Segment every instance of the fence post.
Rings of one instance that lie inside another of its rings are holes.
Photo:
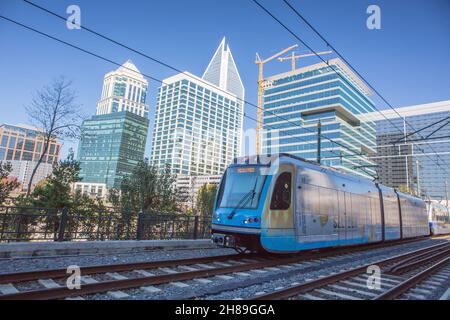
[[[193,235],[193,239],[196,240],[198,236],[198,232],[199,218],[198,214],[195,214],[194,219],[194,226]]]
[[[67,220],[69,212],[69,209],[66,207],[65,206],[62,210],[58,233],[58,237],[57,241],[64,241],[65,227],[66,229]]]
[[[143,219],[143,213],[141,210],[138,214],[137,224],[136,233],[136,240],[142,240],[142,236],[143,227],[142,223]]]

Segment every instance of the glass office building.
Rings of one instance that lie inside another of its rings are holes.
[[[156,108],[152,141],[151,162],[162,169],[168,164],[173,172],[182,175],[221,175],[233,158],[238,156],[240,151],[243,120],[243,103],[239,98],[244,99],[244,89],[228,46],[223,39],[201,79],[187,71],[164,80],[159,90]]]
[[[82,123],[82,136],[79,145],[78,154],[78,158],[81,164],[81,170],[80,175],[82,182],[76,185],[77,190],[84,191],[83,188],[91,183],[95,186],[103,184],[107,188],[119,188],[122,180],[125,176],[130,175],[132,171],[138,163],[144,159],[144,154],[148,128],[148,119],[134,114],[127,111],[123,111],[102,115],[96,115]],[[101,193],[98,189],[95,193]]]
[[[380,182],[398,188],[402,186],[416,193],[418,188],[421,196],[441,201],[446,199],[448,191],[445,184],[450,182],[450,101],[442,101],[433,103],[397,108],[395,113],[392,109],[383,112],[384,117],[378,113],[372,115],[377,125],[377,137],[379,141],[377,157],[375,159],[379,165]]]
[[[9,162],[12,166],[11,176],[17,177],[18,181],[22,184],[22,189],[26,190],[33,171],[42,153],[45,146],[43,133],[36,128],[24,124],[16,125],[0,124],[0,162]],[[53,170],[53,164],[58,162],[60,157],[61,145],[56,139],[51,139],[48,148],[38,169],[33,179],[33,186],[50,175]]]
[[[78,157],[81,167],[80,177],[83,181],[75,183],[75,190],[96,197],[104,198],[107,194],[107,190],[111,188],[120,188],[121,182],[124,177],[131,174],[138,162],[143,160],[148,130],[148,108],[146,101],[148,82],[132,62],[128,60],[116,70],[107,73],[104,78],[101,96],[96,109],[96,115],[82,123],[82,136],[78,148]]]
[[[375,163],[367,157],[376,153],[376,142],[375,123],[366,116],[375,110],[372,102],[369,98],[370,90],[339,58],[328,61],[329,65],[322,63],[312,65],[288,72],[269,77],[264,80],[263,100],[264,104],[262,144],[262,153],[289,153],[310,160],[316,161],[318,146],[318,126],[319,120],[321,125],[321,138],[320,147],[322,164],[334,167],[350,174],[372,179],[376,176]],[[339,144],[327,140],[331,139]]]

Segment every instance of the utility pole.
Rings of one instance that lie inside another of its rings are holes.
[[[405,161],[406,180],[407,186],[406,184],[407,189],[407,192],[410,193],[410,186],[409,171],[408,160],[408,156],[406,153],[405,160]],[[404,138],[405,145],[407,142],[406,123],[406,118],[404,115],[403,120]],[[401,155],[401,148],[399,144],[399,152]]]
[[[449,206],[448,193],[447,186],[448,188],[447,181],[446,179],[445,182],[445,188],[446,200],[446,204],[447,208]]]
[[[417,187],[417,196],[420,197],[421,197],[420,190],[420,181],[419,164],[419,160],[416,160],[416,171]]]
[[[321,162],[321,123],[320,118],[317,125],[318,134],[317,141],[317,163],[320,164]]]

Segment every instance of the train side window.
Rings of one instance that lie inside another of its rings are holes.
[[[225,183],[226,181],[227,171],[225,171],[220,185],[218,194],[216,203],[216,207],[219,207],[222,200],[224,189]]]
[[[271,201],[270,210],[285,210],[289,209],[291,201],[291,173],[287,172],[283,172],[285,173],[280,174],[276,181]]]

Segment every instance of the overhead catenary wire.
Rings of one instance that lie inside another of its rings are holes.
[[[125,48],[149,59],[173,70],[182,73],[180,69],[174,67],[160,60],[150,56],[120,42],[115,40],[100,33],[84,26],[78,26],[81,28],[98,36],[102,38]],[[66,21],[66,18],[54,12],[36,4],[28,0],[22,0],[31,5],[52,15]],[[327,137],[323,137],[326,139],[346,149],[359,156],[366,157],[366,155],[362,153],[359,153],[350,148],[339,143]],[[298,127],[302,128],[303,127],[291,121],[280,116],[275,113],[268,111],[272,114],[281,119]],[[249,105],[260,109],[258,106],[242,99],[238,99]],[[298,39],[312,51],[317,55],[317,53],[305,43],[300,39]],[[262,7],[257,1],[254,2]],[[343,80],[349,82],[344,77]],[[342,77],[338,72],[337,74]],[[324,62],[324,60],[319,56]],[[332,68],[335,72],[334,68]],[[227,91],[221,90],[225,92]]]
[[[329,48],[333,49],[334,52],[355,72],[382,100],[384,102],[397,114],[398,118],[403,118],[406,124],[414,131],[416,131],[414,127],[407,121],[405,117],[402,117],[398,111],[392,106],[383,95],[381,95],[379,91],[362,75],[359,72],[329,41],[325,39],[325,38],[302,14],[291,5],[289,1],[283,0],[284,3],[303,21],[324,41]],[[377,111],[387,120],[393,125],[393,124],[380,110],[376,108]],[[430,146],[431,150],[436,153],[436,151]],[[448,166],[445,161],[441,160],[442,162]],[[423,136],[419,134],[420,137],[423,138]],[[437,154],[439,159],[440,159],[439,155]]]
[[[115,65],[126,69],[130,71],[134,71],[134,70],[125,66],[118,62],[105,57],[68,42],[36,29],[4,16],[0,14],[0,18],[10,22],[24,28],[39,34],[43,36],[75,49],[92,56]],[[149,75],[143,72],[142,75],[154,81],[159,83],[164,84],[164,81]],[[305,141],[306,137],[298,137],[288,134],[287,136],[297,139]],[[258,121],[252,117],[251,117],[244,113],[243,116],[253,121]],[[337,154],[332,150],[326,150],[332,153]],[[303,127],[302,127],[304,129],[308,129]],[[326,136],[323,137],[326,138]]]
[[[197,78],[185,73],[181,70],[167,63],[153,57],[149,55],[111,38],[100,33],[84,25],[79,25],[80,28],[113,43],[131,51],[141,56],[151,60],[168,68],[179,73],[184,73],[188,77],[192,78],[205,84],[210,85],[207,81]],[[315,131],[311,130],[292,121],[287,118],[283,117],[272,111],[268,111],[261,108],[256,105],[241,98],[235,97],[240,101],[249,105],[256,108],[269,113],[282,120],[285,121],[293,126],[303,129],[312,133],[315,133]],[[66,18],[48,9],[36,4],[31,1],[27,0],[23,0],[24,2],[50,14],[66,22]],[[367,156],[360,152],[356,151],[349,147],[326,136],[320,135],[325,139],[349,151],[358,156],[365,157]],[[229,92],[218,87],[217,90],[229,94]]]
[[[310,22],[303,17],[287,0],[283,0],[289,8],[309,26],[326,44],[329,48],[333,49],[340,58],[362,79],[383,101],[401,118],[403,118],[404,122],[410,126],[415,131],[414,127],[409,124],[406,120],[406,118],[402,117],[394,107],[380,94],[378,90],[371,85],[348,61],[348,60],[343,57],[337,49],[333,46],[314,28]],[[266,8],[260,3],[256,0],[251,0],[256,4],[264,11],[276,21],[286,30],[304,45],[320,59],[325,63],[329,65],[323,58],[304,41],[288,27],[276,17]],[[398,130],[403,133],[404,132],[400,129],[377,108],[374,106],[375,110],[379,113],[394,126]],[[438,153],[430,146],[430,148],[441,161],[448,167],[449,165],[444,161],[440,157]],[[332,68],[344,81],[346,80],[341,74]],[[438,161],[435,160],[438,166],[448,173],[446,169],[441,167]],[[422,138],[424,136],[418,135]]]

